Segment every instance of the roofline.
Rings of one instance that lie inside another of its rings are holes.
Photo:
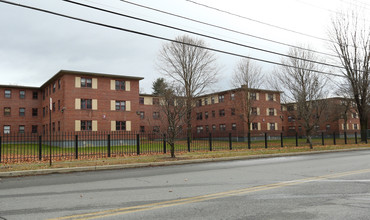
[[[61,70],[39,87],[41,88],[45,87],[45,86],[54,81],[58,78],[64,75],[78,75],[91,76],[102,77],[111,78],[122,79],[141,80],[145,78],[141,77],[127,76],[121,75],[109,74],[103,73],[85,72],[81,71],[65,70]]]
[[[225,90],[217,92],[215,92],[211,93],[198,96],[197,98],[202,97],[204,97],[217,94],[231,92],[235,91],[234,92],[242,90],[244,88],[235,88],[233,89]],[[284,93],[281,91],[274,90],[258,89],[251,88],[248,90],[253,91],[269,92],[278,93]]]
[[[39,87],[30,86],[14,85],[0,85],[0,88],[14,88],[25,89],[29,89],[38,90],[41,88]]]

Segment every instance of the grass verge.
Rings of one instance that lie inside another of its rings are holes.
[[[272,147],[267,149],[263,148],[253,149],[249,150],[247,149],[207,151],[185,152],[180,152],[176,153],[176,158],[171,158],[169,154],[150,154],[135,156],[130,156],[103,158],[90,158],[75,160],[53,161],[52,166],[49,166],[49,161],[36,161],[12,163],[0,163],[0,172],[2,172],[32,170],[56,168],[65,168],[80,167],[95,166],[114,165],[123,164],[146,163],[170,161],[183,160],[201,159],[214,158],[222,158],[246,156],[288,153],[310,152],[315,151],[317,152],[324,151],[350,149],[370,149],[370,144],[354,144],[350,145],[336,145],[316,146],[311,150],[308,146],[300,147]]]

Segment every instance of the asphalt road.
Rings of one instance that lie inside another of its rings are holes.
[[[77,173],[14,178],[4,178],[0,180],[0,219],[213,219],[366,219],[370,219],[370,151],[347,152],[274,158],[160,167]]]

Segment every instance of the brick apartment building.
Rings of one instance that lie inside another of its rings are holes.
[[[4,110],[0,117],[0,133],[46,133],[50,129],[54,132],[89,131],[117,131],[122,130],[129,131],[156,132],[163,128],[164,124],[160,116],[160,110],[156,105],[160,100],[159,96],[139,94],[139,82],[143,77],[136,77],[95,73],[61,70],[40,87],[33,87],[0,85],[0,109]],[[193,132],[206,135],[210,132],[219,132],[232,133],[239,136],[246,136],[249,129],[252,136],[261,136],[267,133],[271,136],[279,136],[282,131],[286,135],[293,135],[297,132],[301,135],[303,131],[299,119],[295,119],[288,110],[289,104],[280,104],[280,91],[256,89],[249,90],[247,94],[244,89],[240,88],[203,95],[195,100],[192,118]],[[348,112],[348,120],[345,126],[343,117],[338,117],[337,110],[342,98],[328,98],[330,105],[316,130],[318,133],[324,132],[341,134],[345,131],[356,131],[360,130],[358,116],[354,111]],[[249,128],[247,122],[243,116],[242,101],[248,93],[251,99],[251,124]],[[52,109],[50,112],[50,98],[52,102]],[[51,112],[51,123],[49,122]]]
[[[334,97],[323,100],[326,107],[320,117],[318,123],[314,128],[313,135],[328,134],[332,134],[343,135],[345,131],[349,134],[360,133],[360,123],[358,115],[355,110],[354,105],[346,106],[348,101],[343,98],[338,97]],[[301,123],[303,123],[302,119],[296,117],[295,110],[295,106],[293,102],[289,104],[282,104],[282,111],[284,122],[284,126],[283,131],[285,136],[292,136],[296,135],[296,133],[300,136],[304,135],[304,129]],[[346,116],[347,120],[344,120]]]
[[[234,89],[203,95],[195,100],[192,116],[192,132],[194,133],[207,135],[211,132],[219,132],[232,133],[241,136],[247,136],[248,128],[247,122],[241,117],[242,114],[240,106],[241,99],[244,99],[244,89]],[[252,136],[261,135],[267,132],[272,135],[276,135],[281,133],[282,123],[281,116],[280,92],[267,90],[251,90],[250,95],[253,100],[253,119],[250,128]],[[141,130],[150,132],[160,130],[160,126],[164,124],[159,120],[160,109],[154,105],[159,102],[159,98],[152,95],[140,94],[140,109],[141,119],[140,124]]]
[[[0,98],[0,107],[4,113],[0,115],[0,128],[2,133],[18,132],[21,133],[44,133],[51,128],[53,132],[66,131],[92,131],[139,130],[139,117],[136,112],[139,107],[139,82],[143,77],[134,77],[83,72],[61,70],[39,88],[33,87],[11,86],[0,86],[0,93],[4,94]],[[50,101],[52,99],[52,110],[50,111]],[[51,112],[51,123],[49,122]]]

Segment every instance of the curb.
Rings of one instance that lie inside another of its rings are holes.
[[[96,166],[79,167],[65,168],[43,169],[35,170],[13,171],[7,172],[0,172],[0,178],[11,177],[31,176],[36,175],[59,174],[77,172],[96,171],[109,170],[128,169],[132,168],[155,167],[161,166],[180,165],[202,163],[217,162],[228,161],[241,160],[258,159],[280,157],[286,157],[304,155],[320,154],[329,153],[343,152],[356,151],[366,151],[370,150],[369,148],[356,148],[352,149],[332,150],[307,152],[287,153],[275,154],[255,155],[243,156],[229,157],[217,158],[195,159],[173,161],[155,162],[145,163],[123,164],[114,165]]]

